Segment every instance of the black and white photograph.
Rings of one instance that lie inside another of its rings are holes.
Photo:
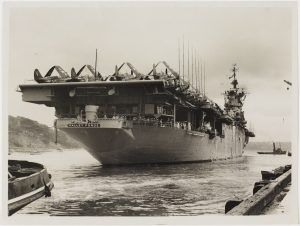
[[[298,113],[298,1],[221,1],[217,2],[199,1],[40,1],[4,1],[2,11],[2,121],[2,221],[6,224],[170,224],[291,224],[299,224],[298,195]]]

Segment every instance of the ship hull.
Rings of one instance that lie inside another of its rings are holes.
[[[133,128],[60,128],[72,137],[81,142],[88,152],[95,158],[104,165],[120,165],[135,164],[160,163],[200,162],[234,158],[242,155],[245,139],[245,135],[243,130],[233,126],[226,126],[224,129],[224,137],[217,136],[211,139],[207,133],[186,130],[170,127],[134,126]]]

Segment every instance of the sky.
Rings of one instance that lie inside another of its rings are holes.
[[[153,63],[164,60],[173,68],[178,71],[178,42],[185,43],[185,74],[187,78],[187,44],[196,51],[205,64],[206,72],[206,95],[223,107],[224,101],[223,92],[231,86],[228,78],[231,74],[230,69],[235,62],[239,67],[238,78],[240,86],[246,89],[248,93],[244,107],[246,120],[256,134],[254,141],[291,141],[292,128],[296,126],[295,117],[295,93],[297,60],[295,56],[296,46],[296,5],[292,3],[263,3],[231,2],[216,3],[194,2],[143,2],[86,3],[82,2],[72,3],[39,3],[5,3],[4,38],[6,65],[8,114],[16,116],[24,116],[51,126],[55,118],[53,108],[22,102],[21,93],[15,91],[18,85],[28,80],[33,80],[33,72],[36,67],[44,74],[54,65],[59,65],[69,73],[73,66],[78,71],[83,64],[94,65],[96,47],[98,51],[98,70],[105,75],[113,74],[115,65],[120,65],[124,62],[131,62],[141,73],[148,73],[152,68]],[[289,91],[287,85],[283,83],[283,79],[295,82]]]

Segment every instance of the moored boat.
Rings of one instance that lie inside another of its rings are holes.
[[[256,152],[259,154],[265,154],[280,155],[285,155],[286,153],[286,151],[284,151],[280,148],[282,147],[276,148],[276,146],[274,142],[273,143],[273,152]]]
[[[51,176],[43,165],[38,163],[31,162],[19,160],[8,160],[8,214],[11,215],[30,203],[43,196],[47,197],[51,196],[51,191],[54,186],[51,180]]]

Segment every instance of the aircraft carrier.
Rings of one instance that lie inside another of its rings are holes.
[[[56,131],[62,130],[81,143],[86,150],[103,165],[115,165],[159,163],[200,162],[235,158],[241,156],[249,138],[255,135],[247,129],[242,107],[246,96],[245,90],[239,87],[237,77],[237,67],[233,65],[231,80],[232,88],[224,92],[225,105],[223,109],[207,97],[199,85],[194,87],[164,61],[163,61],[153,65],[152,71],[147,74],[143,74],[138,71],[129,62],[123,63],[120,67],[116,66],[113,74],[104,77],[90,65],[84,65],[77,73],[73,67],[70,75],[59,66],[53,66],[44,77],[43,77],[37,68],[34,72],[35,83],[19,85],[23,101],[55,108],[55,114],[57,118],[54,123]],[[125,67],[130,73],[121,73]]]

